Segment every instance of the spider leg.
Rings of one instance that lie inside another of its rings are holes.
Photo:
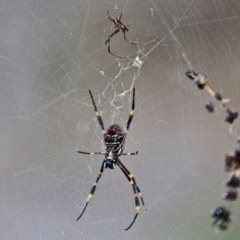
[[[118,58],[120,58],[124,59],[126,57],[121,57],[114,54],[110,51],[110,41],[111,37],[112,37],[120,31],[119,29],[116,29],[113,33],[109,35],[108,39],[106,40],[105,45],[108,44],[108,53]]]
[[[220,220],[220,218],[216,218],[218,219],[215,219],[211,226],[212,227],[214,227]]]
[[[105,46],[108,42],[108,46],[110,43],[110,38],[111,38],[121,30],[117,29],[115,31],[109,35],[107,41],[106,39]]]
[[[121,22],[122,14],[123,13],[121,13],[118,21]]]
[[[131,41],[126,38],[126,32],[124,30],[123,35],[124,33],[124,39],[130,43],[134,45],[135,45],[137,44]]]
[[[219,101],[223,103],[227,103],[231,100],[229,99],[222,98],[221,94],[214,91],[210,84],[206,81],[205,82],[205,88],[212,97],[214,97]]]
[[[104,155],[104,152],[88,152],[78,151],[78,153],[92,155]]]
[[[131,155],[137,155],[138,153],[138,151],[134,152],[136,153],[122,153],[121,156],[124,155],[130,156]]]
[[[102,129],[104,135],[105,133],[104,124],[102,120],[100,112],[98,111],[93,97],[90,89],[89,92],[91,97],[95,112],[96,116],[101,127]]]
[[[129,115],[129,118],[128,119],[125,133],[127,134],[128,131],[132,120],[134,115],[135,103],[135,88],[133,88],[133,96],[132,105],[132,109]]]
[[[140,206],[139,202],[138,195],[140,196],[143,204],[144,206],[144,204],[141,191],[140,190],[137,185],[135,180],[133,176],[121,162],[120,159],[117,164],[124,174],[128,180],[131,185],[132,185],[135,198],[136,212],[136,213],[132,222],[129,226],[129,227],[125,229],[126,231],[131,228],[131,227],[134,223],[140,211]]]
[[[109,10],[107,10],[107,12],[109,20],[113,21],[114,23],[114,19],[111,18],[109,12]]]
[[[118,56],[114,54],[110,51],[110,38],[108,41],[108,53],[118,58],[124,59],[125,57]]]
[[[142,193],[140,189],[137,185],[134,177],[129,171],[123,164],[119,159],[120,164],[119,162],[119,164],[124,171],[125,172],[127,173],[128,177],[130,177],[130,180],[131,178],[137,190],[138,194],[141,199],[143,205],[145,205],[143,200]]]
[[[140,211],[139,201],[137,196],[136,189],[134,186],[133,189],[135,197],[136,212],[136,213],[132,222],[129,226],[130,227],[128,227],[124,230],[126,231],[131,228],[131,227],[134,223]]]
[[[78,221],[82,216],[86,209],[88,204],[92,198],[94,193],[96,189],[97,184],[103,173],[104,169],[104,165],[105,165],[103,161],[101,168],[100,167],[100,171],[99,174],[89,194],[86,200],[86,202],[85,206],[80,215],[77,219],[76,221]]]

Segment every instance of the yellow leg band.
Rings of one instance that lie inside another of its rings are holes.
[[[93,195],[91,194],[89,194],[87,198],[87,202],[88,202],[92,199]]]
[[[138,205],[136,208],[136,212],[139,213],[140,211],[140,207]]]

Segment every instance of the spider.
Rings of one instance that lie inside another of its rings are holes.
[[[116,28],[117,28],[114,32],[109,35],[107,41],[106,39],[105,45],[108,44],[108,52],[112,55],[118,58],[124,58],[126,57],[121,57],[116,55],[112,53],[111,54],[110,47],[110,39],[119,32],[121,31],[123,33],[124,37],[125,40],[134,45],[136,45],[137,44],[131,41],[126,38],[126,32],[130,30],[126,27],[131,25],[125,25],[121,22],[122,12],[120,15],[119,19],[115,18],[114,19],[110,17],[109,10],[107,10],[107,12],[109,20],[113,22],[115,26],[113,27]]]
[[[134,153],[123,153],[124,145],[125,140],[132,120],[134,115],[135,101],[135,88],[133,88],[132,110],[131,111],[127,123],[126,129],[124,132],[118,124],[112,124],[105,132],[104,124],[100,113],[97,109],[94,99],[90,90],[89,91],[92,101],[97,119],[102,129],[105,146],[105,152],[87,152],[79,151],[77,152],[82,154],[97,155],[105,155],[101,166],[100,171],[92,188],[91,189],[89,194],[86,200],[86,204],[77,220],[78,221],[82,216],[87,207],[88,204],[92,198],[97,186],[98,182],[103,174],[104,168],[114,169],[117,165],[121,170],[128,180],[132,186],[135,198],[136,212],[135,216],[129,227],[124,230],[129,230],[134,223],[140,211],[140,206],[138,197],[140,197],[143,205],[144,203],[141,190],[137,185],[136,181],[133,175],[123,164],[120,160],[119,157],[123,155],[127,155],[128,156],[133,155],[137,155],[138,151]]]
[[[235,154],[230,153],[226,155],[225,160],[225,170],[229,172],[232,171],[234,171],[240,169],[240,149],[238,148],[237,148],[234,153]]]
[[[237,191],[233,190],[229,190],[229,191],[223,194],[222,197],[224,199],[229,201],[233,201],[237,200],[238,196],[238,195]]]
[[[215,219],[213,223],[212,222],[212,227],[216,225],[217,224],[220,230],[226,230],[228,226],[228,225],[231,221],[230,217],[231,215],[231,214],[230,210],[223,206],[221,206],[214,209],[214,211],[212,213],[212,218],[214,218]]]

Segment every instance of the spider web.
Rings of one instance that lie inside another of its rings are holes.
[[[212,227],[211,210],[220,205],[226,204],[220,197],[227,190],[223,182],[229,176],[223,170],[225,154],[236,149],[236,138],[228,132],[228,126],[224,121],[226,111],[215,101],[215,112],[210,115],[204,108],[205,102],[213,101],[206,91],[198,91],[197,87],[185,77],[185,71],[191,68],[208,77],[211,86],[224,96],[231,99],[230,108],[238,112],[240,104],[239,72],[240,9],[239,2],[233,0],[213,1],[194,0],[178,1],[118,1],[34,0],[2,0],[0,6],[0,90],[0,150],[1,154],[0,169],[0,240],[59,239],[185,239],[239,239],[240,216],[239,199],[231,205],[232,221],[227,231],[222,232]],[[125,152],[139,151],[138,156],[121,157],[121,161],[133,174],[144,195],[145,204],[131,229],[124,231],[134,218],[135,210],[133,191],[126,178],[118,168],[113,171],[106,168],[93,198],[81,219],[76,221],[84,206],[86,198],[98,174],[102,160],[101,156],[80,155],[76,151],[104,151],[101,129],[96,120],[88,90],[91,89],[106,128],[113,122],[125,127],[131,105],[132,87],[136,87],[136,112],[125,144]],[[134,46],[125,41],[121,32],[111,38],[111,52],[127,58],[118,59],[109,54],[104,43],[114,29],[107,16],[108,8],[112,17],[119,17],[123,12],[122,23],[130,24],[127,38],[139,44]],[[240,128],[237,120],[235,128]]]

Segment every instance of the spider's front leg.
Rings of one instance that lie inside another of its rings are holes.
[[[101,115],[96,106],[95,101],[91,92],[91,90],[89,90],[90,97],[91,97],[95,112],[97,119],[102,129],[103,133],[104,134],[105,134],[105,130],[103,121],[101,117]]]
[[[114,18],[113,20],[110,16],[109,10],[107,10],[107,12],[109,20],[114,22]]]

